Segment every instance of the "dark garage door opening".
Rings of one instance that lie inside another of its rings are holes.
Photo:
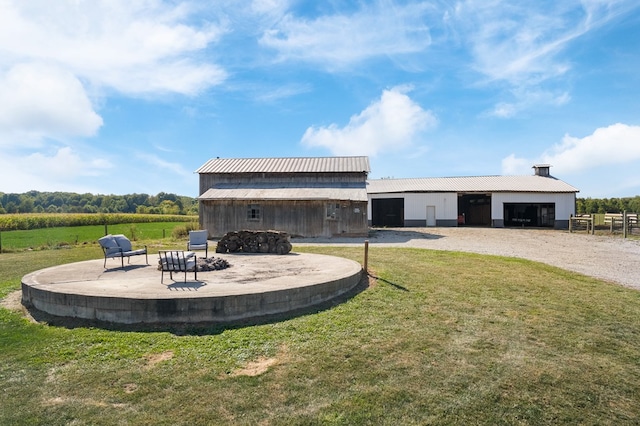
[[[491,226],[491,196],[484,194],[462,194],[458,196],[458,214],[462,216],[458,222],[459,225],[482,226]]]
[[[528,203],[504,203],[504,225],[508,227],[554,227],[555,221],[555,203],[544,204]]]
[[[390,198],[388,199],[372,199],[372,226],[377,227],[404,227],[404,198]]]

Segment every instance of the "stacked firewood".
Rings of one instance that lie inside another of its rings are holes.
[[[229,232],[222,237],[219,241],[216,248],[216,252],[221,253],[234,252],[257,253],[269,253],[286,254],[290,252],[292,248],[288,233],[277,231],[256,231],[244,230],[242,231],[235,231]]]
[[[230,265],[227,260],[220,258],[212,257],[206,258],[202,257],[197,259],[198,272],[212,271],[217,270],[227,269]]]
[[[231,266],[227,260],[217,257],[207,257],[209,258],[201,257],[196,258],[197,272],[205,272],[209,271],[222,270],[230,267]],[[162,259],[159,259],[157,269],[162,271]]]

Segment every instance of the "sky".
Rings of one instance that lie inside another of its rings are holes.
[[[211,158],[370,156],[370,179],[533,174],[533,164],[551,164],[551,174],[577,188],[579,197],[603,198],[640,196],[640,3],[636,0],[498,0],[422,1],[170,0],[0,0],[0,192],[59,191],[117,194],[166,192],[198,197],[198,168]]]

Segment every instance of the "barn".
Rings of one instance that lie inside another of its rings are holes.
[[[368,231],[366,179],[370,170],[368,157],[355,157],[256,158],[215,158],[208,161],[196,171],[199,175],[199,218],[201,229],[207,229],[210,237],[220,237],[229,231],[246,230],[266,230],[270,229],[287,232],[293,236],[313,237],[366,236]]]
[[[533,165],[534,174],[526,176],[492,176],[369,180],[367,184],[369,225],[376,227],[463,226],[514,227],[546,227],[560,229],[568,228],[570,215],[575,214],[576,188],[550,175],[550,165],[546,164]]]

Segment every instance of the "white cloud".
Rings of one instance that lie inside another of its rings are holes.
[[[561,142],[541,154],[537,159],[530,159],[518,158],[513,154],[502,160],[503,174],[520,174],[526,166],[530,168],[534,163],[547,163],[553,165],[554,169],[564,174],[578,173],[592,170],[601,167],[620,166],[640,161],[640,126],[632,126],[619,123],[596,129],[592,134],[582,138],[577,138],[566,134]]]
[[[184,3],[176,5],[156,0],[132,2],[124,0],[81,1],[61,0],[54,3],[36,0],[27,2],[7,0],[0,4],[0,46],[4,59],[0,59],[0,67],[11,63],[36,61],[53,63],[98,86],[107,86],[121,92],[130,94],[164,92],[192,94],[223,81],[226,75],[223,69],[194,55],[219,39],[225,30],[224,26],[205,25],[198,27],[184,23],[193,11]]]
[[[405,93],[406,89],[398,87],[383,91],[381,98],[367,107],[364,111],[351,117],[349,123],[342,129],[335,124],[325,127],[312,127],[308,128],[302,138],[302,144],[311,147],[323,147],[329,149],[333,155],[367,155],[374,156],[380,152],[387,151],[394,151],[410,146],[420,132],[437,125],[437,120],[431,111],[424,110]]]
[[[390,56],[424,51],[430,44],[431,39],[428,27],[422,22],[427,7],[422,4],[396,5],[386,1],[379,1],[371,5],[363,5],[361,9],[349,15],[345,14],[325,15],[312,20],[287,14],[270,29],[265,31],[259,42],[264,46],[277,50],[281,60],[299,60],[319,64],[329,70],[341,69],[370,58],[380,56]]]
[[[562,142],[543,154],[542,160],[555,165],[568,173],[580,171],[602,166],[611,166],[628,163],[640,160],[640,126],[631,126],[618,123],[607,127],[596,129],[593,134],[582,138],[573,137],[569,135],[565,135]]]
[[[511,154],[502,160],[502,175],[524,175],[526,170],[531,170],[532,165],[537,162],[522,158],[515,157],[515,154]]]
[[[45,0],[0,0],[0,147],[21,148],[20,156],[8,151],[3,154],[4,167],[1,171],[3,179],[42,180],[43,187],[67,176],[82,176],[102,170],[110,165],[77,154],[73,146],[76,138],[94,137],[104,122],[96,107],[100,100],[89,95],[118,93],[133,96],[173,93],[194,95],[222,82],[227,73],[202,53],[226,32],[225,24],[211,24],[207,19],[193,20],[197,5],[186,2],[167,2],[159,0],[97,0],[93,1],[63,0],[52,2]],[[33,154],[33,147],[46,148],[54,140],[70,146],[59,149],[54,156],[50,152]],[[16,169],[14,164],[20,164],[24,169]]]
[[[187,171],[181,164],[164,160],[159,157],[155,155],[151,154],[138,153],[136,157],[144,161],[152,166],[156,169],[165,170],[177,175],[188,178],[193,176],[193,172]]]
[[[96,158],[83,157],[70,147],[61,147],[53,156],[47,156],[41,153],[35,153],[28,156],[24,159],[24,164],[30,164],[32,168],[37,170],[36,174],[55,180],[73,180],[80,176],[100,176],[107,170],[113,167],[109,161],[104,159]]]
[[[280,17],[285,14],[287,10],[290,6],[291,0],[253,0],[250,6],[253,13],[269,15]]]
[[[535,96],[541,89],[532,89],[562,77],[572,70],[574,64],[563,55],[575,40],[594,30],[611,22],[618,16],[639,5],[634,0],[596,0],[592,1],[570,0],[558,2],[515,2],[507,0],[489,0],[485,1],[465,0],[457,3],[453,11],[446,14],[446,22],[470,48],[472,58],[471,67],[485,77],[484,83],[506,83],[515,99],[511,102],[498,102],[493,115],[501,117],[510,117],[534,104],[558,105],[569,100],[568,94],[561,90],[543,97]]]
[[[291,84],[287,84],[273,88],[268,87],[264,88],[260,87],[256,95],[254,96],[257,101],[262,102],[270,103],[297,96],[301,94],[310,92],[312,89],[311,85],[307,84],[298,84],[295,83]]]
[[[92,155],[82,155],[70,147],[66,146],[55,149],[51,154],[39,153],[39,152],[26,155],[18,155],[9,152],[0,157],[0,181],[11,182],[9,191],[16,192],[25,192],[33,189],[54,191],[59,190],[69,190],[85,192],[92,192],[93,188],[86,184],[87,179],[100,176],[111,170],[114,166],[108,159],[96,158]]]
[[[587,1],[569,0],[561,2],[519,3],[503,0],[477,2],[472,0],[458,2],[453,16],[458,29],[464,34],[471,45],[475,68],[492,80],[505,80],[515,84],[534,84],[544,80],[564,74],[572,65],[558,57],[558,53],[567,47],[570,42],[590,31],[607,23],[626,10],[636,6],[633,1]]]
[[[568,92],[554,93],[546,91],[515,89],[512,92],[516,100],[513,102],[500,102],[486,115],[502,118],[510,118],[517,115],[521,111],[534,107],[535,105],[556,106],[564,105],[572,99]]]
[[[103,123],[102,119],[94,110],[81,83],[73,74],[52,66],[35,63],[14,65],[5,75],[0,74],[0,133],[0,145],[26,145],[39,144],[42,136],[58,139],[73,136],[93,136]]]

